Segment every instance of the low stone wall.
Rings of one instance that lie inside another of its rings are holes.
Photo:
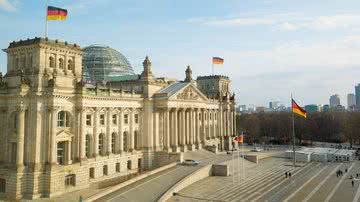
[[[244,155],[244,158],[249,161],[254,163],[258,164],[258,159],[259,161],[258,156],[259,155]]]
[[[158,202],[165,202],[172,197],[174,192],[178,192],[188,186],[198,181],[210,176],[212,173],[212,165],[208,165],[202,168],[201,168],[188,176],[184,178],[178,182],[173,186],[164,194],[162,195],[160,199],[158,199]]]
[[[167,165],[145,173],[129,180],[125,181],[125,182],[109,188],[88,198],[82,201],[85,202],[91,202],[96,200],[111,193],[120,189],[131,184],[150,176],[165,170],[176,166],[177,164],[178,163],[174,163]]]
[[[159,168],[159,167],[170,164],[170,163],[181,162],[182,162],[184,157],[183,158],[184,153],[174,153],[160,152],[156,152],[155,155],[155,160],[156,164],[155,167]]]
[[[230,169],[229,165],[225,164],[214,164],[216,165],[212,165],[212,176],[230,176]]]

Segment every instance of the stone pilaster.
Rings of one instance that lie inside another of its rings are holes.
[[[18,121],[17,141],[17,159],[16,163],[18,167],[22,167],[24,164],[23,159],[24,161],[24,145],[25,127],[25,115],[26,107],[24,106],[19,106],[18,111],[18,117],[17,115]]]
[[[95,111],[93,119],[94,119],[93,136],[93,149],[94,147],[93,152],[94,152],[93,155],[95,157],[99,155],[99,144],[98,146],[99,140],[98,128],[99,124],[99,110],[101,109],[97,108],[96,107]]]
[[[106,125],[106,133],[107,147],[106,151],[107,149],[107,153],[109,156],[112,152],[112,137],[111,130],[112,118],[111,114],[112,116],[112,110],[110,109],[109,108],[106,112],[106,123],[105,121]]]
[[[119,115],[118,121],[119,121],[118,135],[119,139],[118,143],[119,145],[119,151],[117,151],[121,154],[123,153],[124,149],[124,140],[123,131],[124,133],[123,128],[124,123],[123,120],[124,118],[122,117],[124,116],[123,113],[123,109],[121,109]]]

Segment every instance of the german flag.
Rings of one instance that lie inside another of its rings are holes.
[[[243,139],[243,134],[241,134],[241,135],[234,138],[234,140],[238,142],[243,143],[244,137]]]
[[[47,13],[47,20],[66,20],[67,14],[67,10],[65,9],[55,7],[51,6],[48,6]]]
[[[213,64],[223,64],[224,63],[224,59],[219,57],[213,57],[213,61],[212,59]]]
[[[292,99],[292,112],[304,117],[305,119],[307,116],[307,114],[305,110],[303,109]]]

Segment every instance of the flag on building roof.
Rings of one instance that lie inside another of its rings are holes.
[[[304,117],[305,119],[307,116],[307,114],[305,110],[303,109],[292,99],[292,112]]]
[[[55,7],[51,6],[48,6],[47,13],[47,20],[66,20],[67,14],[67,10],[65,9]]]
[[[219,57],[213,57],[213,62],[212,60],[213,64],[223,64],[224,63],[224,59]]]

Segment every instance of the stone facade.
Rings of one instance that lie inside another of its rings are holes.
[[[191,67],[186,68],[186,77],[184,81],[177,81],[153,77],[150,59],[146,57],[143,63],[144,69],[140,75],[131,79],[104,84],[100,83],[87,83],[82,80],[82,50],[78,45],[41,38],[37,38],[10,43],[8,48],[3,50],[7,53],[7,72],[3,77],[0,73],[0,196],[13,199],[28,198],[49,197],[89,186],[92,183],[157,167],[176,160],[176,155],[189,150],[196,150],[206,147],[215,147],[220,150],[231,149],[232,138],[235,134],[235,105],[234,96],[230,96],[229,78],[222,76],[200,77],[193,81]]]

